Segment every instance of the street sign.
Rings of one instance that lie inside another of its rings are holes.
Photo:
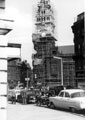
[[[29,81],[30,79],[29,78],[25,78],[25,81]]]

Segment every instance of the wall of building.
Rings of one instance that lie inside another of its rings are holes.
[[[16,85],[17,87],[17,85],[20,80],[20,68],[19,68],[17,63],[19,62],[19,59],[14,59],[16,60],[8,60],[8,73],[7,77],[8,81],[8,87],[10,88],[14,88]]]
[[[72,27],[73,32],[74,36],[74,40],[75,52],[74,58],[75,62],[75,70],[76,78],[75,76],[76,86],[81,86],[78,84],[83,84],[81,85],[85,84],[85,36],[84,25],[84,21],[85,17],[84,19],[85,13],[84,12],[80,14],[77,16],[77,21],[75,22],[74,23]]]
[[[70,86],[68,85],[72,86],[75,86],[75,79],[74,81],[75,75],[75,64],[71,56],[70,57],[69,59],[68,56],[66,60],[65,58],[63,61],[63,84],[66,86]]]
[[[73,60],[74,50],[74,46],[72,45],[68,45],[66,46],[58,46],[58,56],[62,58],[63,64],[63,82],[64,86],[69,86],[67,85],[75,86],[75,61]]]
[[[1,119],[6,120],[7,118],[7,113],[6,115],[7,110],[6,112],[7,104],[7,96],[6,98],[7,94],[7,54],[5,48],[6,46],[7,48],[7,40],[5,34],[4,36],[5,28],[4,26],[3,31],[2,30],[2,25],[4,24],[2,18],[3,20],[2,15],[4,13],[5,5],[4,7],[5,1],[6,0],[0,0],[0,23],[3,23],[1,24],[0,25],[0,111]]]

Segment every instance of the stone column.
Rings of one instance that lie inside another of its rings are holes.
[[[0,111],[2,114],[1,113],[2,117],[0,117],[4,120],[6,120],[6,116],[7,114],[6,115],[7,101],[7,56],[6,49],[7,41],[3,41],[6,39],[4,35],[3,38],[1,34],[0,36]]]
[[[10,21],[6,19],[5,20],[5,15],[4,11],[5,7],[5,0],[0,0],[0,115],[2,120],[7,120],[7,113],[6,115],[7,111],[7,53],[8,55],[7,50],[7,46],[8,42],[7,41],[6,35],[10,30],[11,32],[11,30],[8,25],[9,24],[10,26]]]

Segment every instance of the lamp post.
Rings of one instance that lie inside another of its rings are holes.
[[[30,79],[29,78],[25,78],[25,81],[27,81],[27,89],[29,86],[29,81]]]
[[[63,85],[63,62],[61,57],[57,57],[55,56],[53,57],[61,61],[61,85]]]

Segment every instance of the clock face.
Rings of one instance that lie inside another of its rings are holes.
[[[44,32],[42,32],[41,36],[42,34],[42,37],[45,37],[46,33]]]

